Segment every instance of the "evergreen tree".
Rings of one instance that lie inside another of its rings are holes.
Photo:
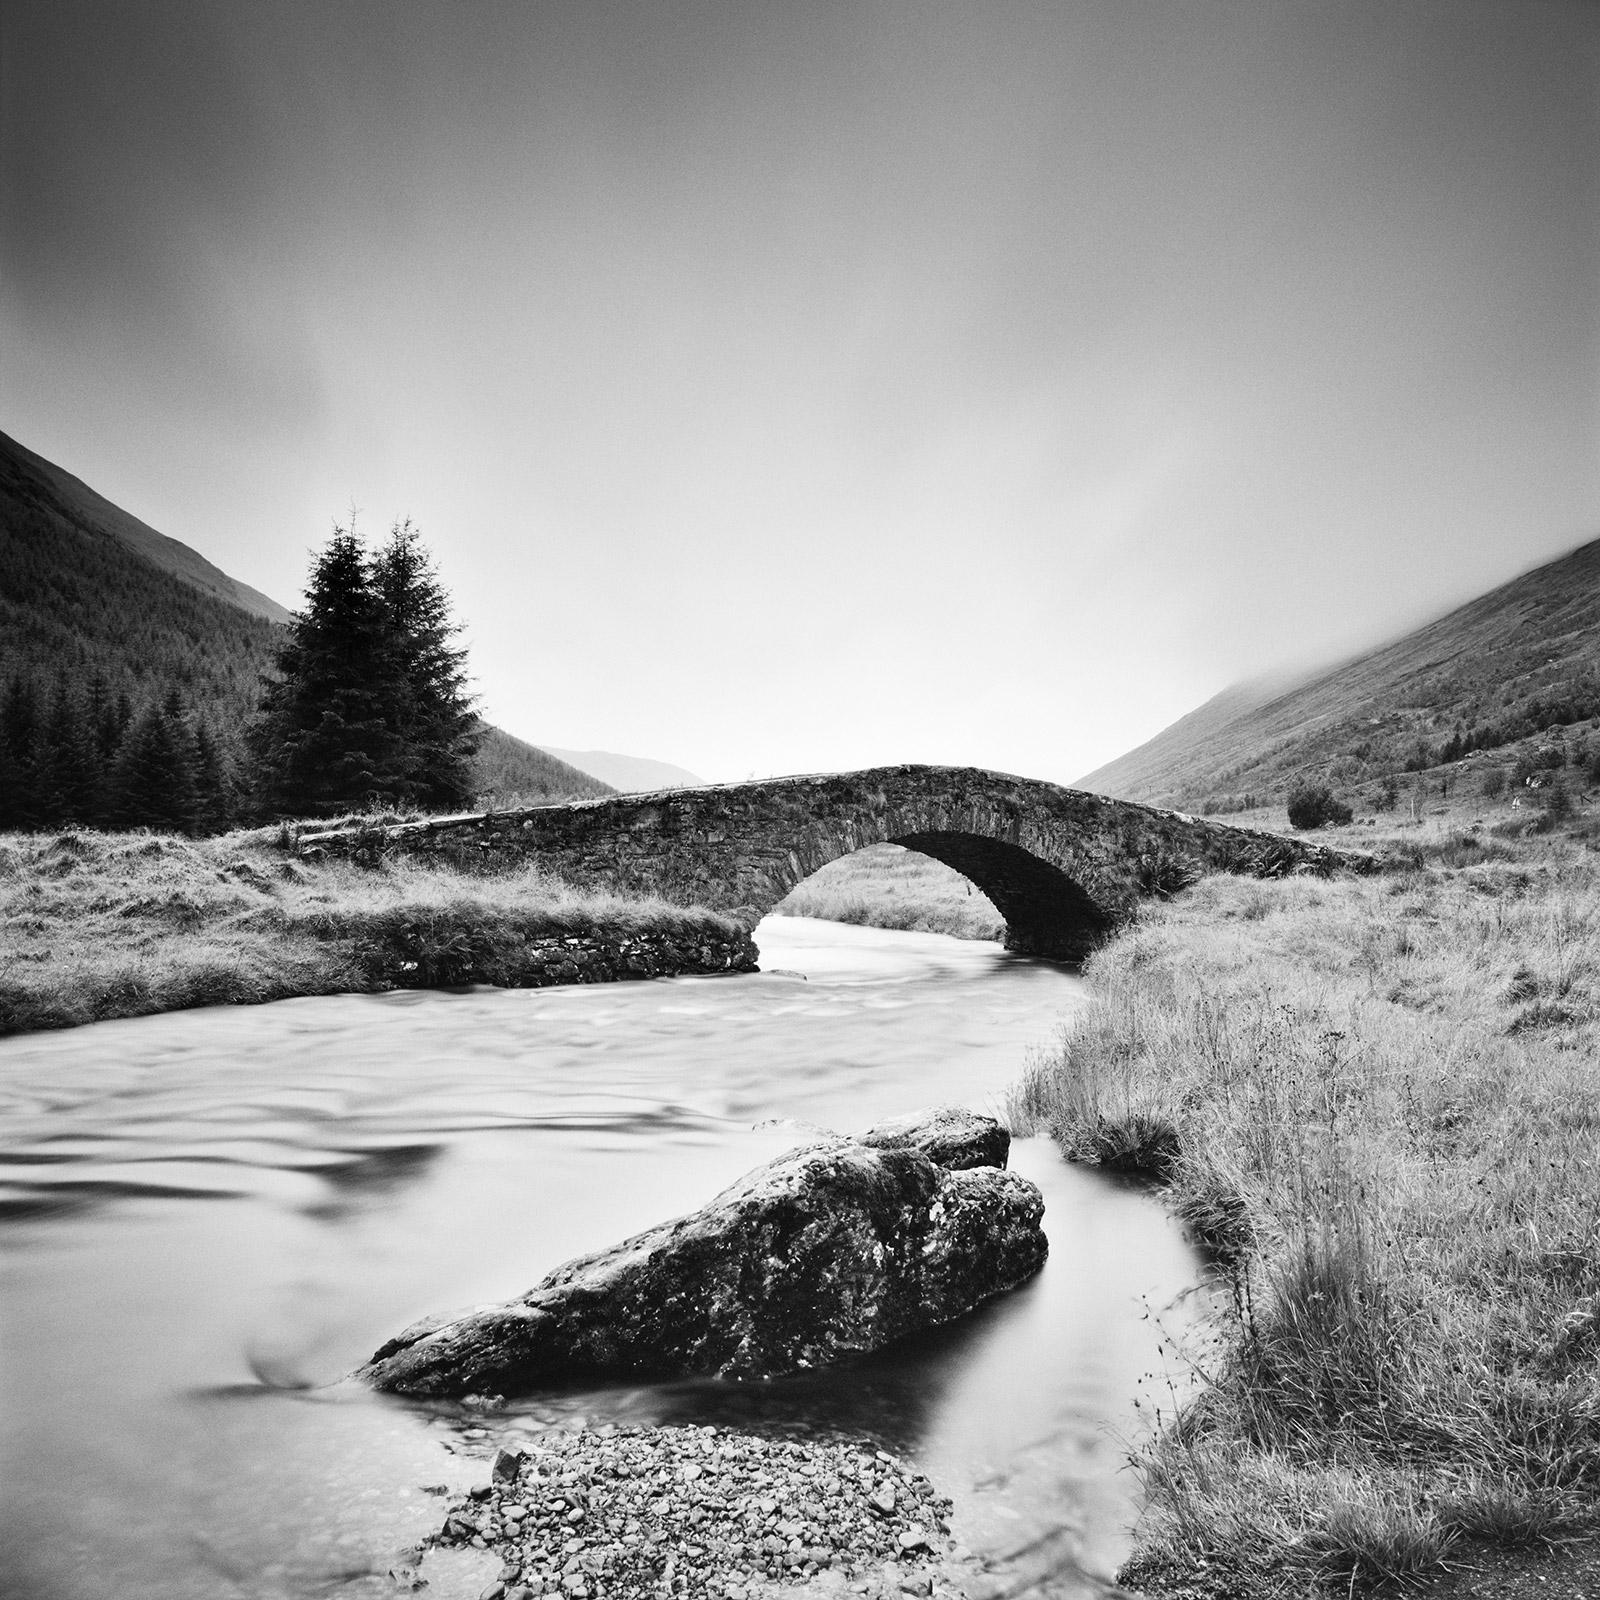
[[[193,725],[192,750],[196,811],[195,819],[197,831],[207,834],[224,832],[238,821],[239,803],[232,760],[204,721],[197,718]]]
[[[181,717],[172,715],[172,695],[163,704],[151,705],[134,724],[120,750],[111,776],[109,808],[115,826],[126,828],[144,827],[165,832],[194,832],[196,820],[195,779],[190,737]]]
[[[106,734],[113,730],[114,703],[109,680],[103,670],[97,669],[92,676],[85,694],[84,717],[87,730],[95,745],[97,761],[103,767],[114,752],[118,738],[114,736],[108,739]]]
[[[397,799],[428,809],[446,809],[469,804],[473,795],[472,761],[482,734],[467,688],[466,651],[453,643],[461,630],[451,619],[449,599],[410,520],[393,525],[389,540],[373,564],[373,580],[387,623],[397,740],[396,763],[386,789]]]
[[[64,678],[58,678],[51,700],[37,767],[37,791],[41,825],[57,827],[74,823],[98,823],[102,813],[102,768],[97,745],[80,698]]]
[[[38,695],[32,681],[17,674],[10,679],[0,703],[0,829],[27,830],[37,826],[40,819],[38,788],[38,767],[42,741]]]
[[[395,694],[384,607],[373,585],[365,553],[355,532],[336,526],[328,544],[313,562],[304,609],[292,616],[287,637],[275,652],[276,677],[263,678],[263,699],[248,733],[261,800],[271,813],[305,816],[362,806],[383,793],[395,769],[397,753]]]
[[[304,610],[296,614],[276,658],[276,676],[265,680],[260,711],[248,734],[260,797],[268,812],[304,816],[384,803],[440,808],[463,805],[472,795],[471,759],[481,733],[466,688],[465,651],[458,647],[449,601],[415,529],[407,522],[395,526],[385,547],[370,561],[354,531],[336,526],[328,545],[314,560]]]
[[[134,709],[127,691],[123,690],[117,696],[99,733],[104,759],[109,762],[123,743],[133,723]]]

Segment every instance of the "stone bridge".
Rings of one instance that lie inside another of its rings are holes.
[[[797,884],[831,860],[872,844],[888,841],[933,857],[962,873],[989,896],[1006,921],[1008,949],[1061,960],[1080,961],[1143,895],[1165,894],[1209,871],[1278,876],[1293,871],[1371,870],[1373,857],[1311,842],[1226,825],[1038,781],[973,768],[903,765],[850,772],[661,791],[372,828],[301,833],[300,851],[357,854],[395,850],[454,859],[531,860],[576,886],[655,894],[670,901],[731,912],[752,926]]]

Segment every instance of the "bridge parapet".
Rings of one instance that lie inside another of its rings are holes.
[[[537,863],[576,886],[635,892],[736,913],[752,925],[796,885],[827,862],[873,843],[894,842],[929,854],[962,872],[989,895],[1007,922],[1009,948],[1058,959],[1079,960],[1129,913],[1140,896],[1165,893],[1205,872],[1230,871],[1259,876],[1372,869],[1377,863],[1368,855],[980,769],[909,765],[637,794],[400,824],[380,830],[357,828],[302,834],[300,851],[351,854],[394,849],[418,855]]]

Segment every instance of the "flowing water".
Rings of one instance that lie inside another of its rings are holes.
[[[977,943],[773,918],[759,928],[763,974],[576,988],[321,998],[115,1022],[0,1045],[0,1592],[22,1600],[212,1600],[219,1596],[385,1595],[394,1555],[440,1523],[439,1489],[482,1480],[459,1412],[377,1397],[336,1381],[417,1316],[516,1295],[561,1261],[688,1209],[814,1128],[848,1129],[946,1099],[995,1110],[1031,1048],[1048,1044],[1081,995],[1067,972]],[[1176,1229],[1150,1198],[1065,1166],[1042,1141],[1018,1141],[1012,1163],[1044,1188],[1052,1255],[1036,1281],[951,1328],[852,1369],[765,1384],[686,1383],[547,1396],[484,1422],[527,1432],[613,1419],[849,1425],[911,1454],[956,1501],[956,1535],[1057,1595],[1093,1594],[1125,1550],[1134,1487],[1121,1467],[1136,1402],[1167,1404],[1162,1348],[1186,1318],[1196,1265]],[[430,1568],[434,1597],[478,1593],[496,1564]]]

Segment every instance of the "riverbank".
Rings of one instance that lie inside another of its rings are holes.
[[[1005,933],[1004,919],[987,896],[959,872],[929,857],[893,844],[877,844],[828,863],[799,885],[773,909],[775,915],[808,917],[896,931],[938,933],[969,940],[1001,940]]]
[[[297,859],[278,829],[261,829],[197,841],[158,833],[0,835],[0,1036],[210,1005],[256,1003],[299,996],[488,984],[522,987],[674,974],[754,970],[756,953],[746,930],[732,918],[654,900],[579,893],[531,868],[496,876],[399,860],[370,865]]]
[[[200,840],[150,833],[100,833],[90,830],[0,837],[0,1036],[218,1004],[252,1004],[301,996],[488,984],[518,987],[756,969],[756,953],[746,930],[732,917],[651,899],[580,892],[531,867],[499,874],[395,856],[365,864],[296,853],[284,831],[269,827]],[[780,914],[974,939],[999,939],[1005,928],[995,907],[961,875],[931,859],[895,846],[878,846],[828,865],[775,909]]]
[[[1205,1596],[1365,1592],[1440,1580],[1488,1552],[1537,1583],[1534,1560],[1555,1542],[1600,1532],[1600,1165],[1593,1157],[1600,1128],[1600,875],[1586,836],[1498,836],[1439,830],[1410,837],[1406,868],[1366,880],[1205,880],[1170,904],[1154,906],[1087,965],[1091,1001],[1053,1057],[1036,1063],[1016,1095],[1014,1127],[1048,1130],[1069,1158],[1157,1178],[1214,1257],[1226,1304],[1206,1347],[1187,1351],[1204,1379],[1197,1400],[1156,1418],[1136,1454],[1149,1501],[1123,1581],[1154,1594]]]

